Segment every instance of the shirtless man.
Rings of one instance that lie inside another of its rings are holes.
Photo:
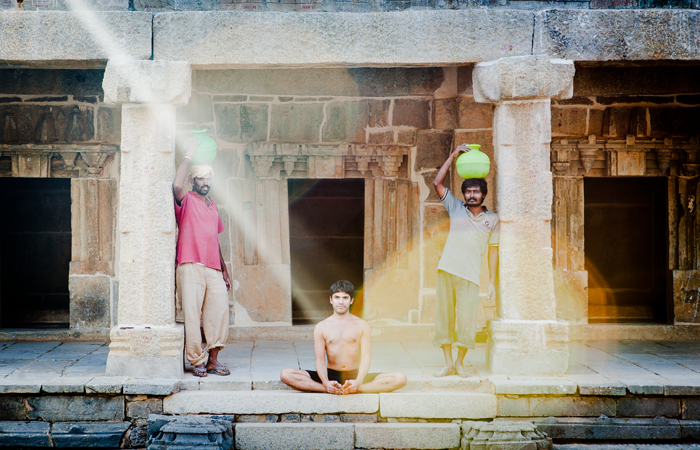
[[[281,381],[294,388],[303,391],[326,392],[339,395],[357,393],[366,393],[389,392],[403,387],[406,383],[406,376],[402,373],[368,373],[371,356],[370,327],[365,321],[349,313],[350,306],[354,300],[354,287],[349,281],[339,280],[331,286],[330,302],[334,311],[333,315],[317,324],[314,330],[315,371],[295,369],[284,369],[280,376]],[[329,362],[326,366],[326,355]]]

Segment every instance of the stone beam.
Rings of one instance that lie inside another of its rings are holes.
[[[536,12],[533,54],[545,54],[553,58],[563,58],[578,61],[624,61],[667,60],[700,60],[700,11],[684,10],[618,10],[576,11],[559,9]]]
[[[551,60],[544,55],[506,58],[476,65],[473,74],[474,96],[476,101],[495,103],[493,131],[494,152],[497,168],[497,193],[501,223],[499,255],[499,298],[497,304],[498,318],[489,322],[489,365],[492,372],[511,374],[552,374],[565,372],[568,364],[568,323],[557,322],[553,278],[551,238],[550,226],[553,188],[550,160],[551,125],[550,98],[571,98],[573,90],[574,65],[572,61]]]
[[[0,64],[15,67],[84,68],[103,67],[108,59],[119,57],[128,57],[138,59],[147,59],[151,57],[152,19],[151,13],[130,12],[58,11],[32,12],[16,11],[2,11],[0,16]]]
[[[343,67],[348,66],[379,67],[412,66],[441,66],[483,61],[509,56],[530,54],[534,19],[533,12],[508,10],[473,10],[455,11],[413,11],[382,13],[324,13],[296,14],[269,12],[251,13],[245,11],[189,12],[157,13],[154,17],[154,59],[184,60],[197,67],[228,66],[239,68],[266,67]]]
[[[119,322],[110,332],[111,343],[106,372],[108,376],[121,376],[167,378],[179,378],[183,372],[182,354],[184,342],[183,326],[175,324],[174,291],[174,272],[176,228],[173,206],[172,183],[175,172],[174,158],[175,140],[175,106],[187,104],[191,88],[191,71],[188,63],[175,61],[135,61],[121,60],[108,62],[103,83],[106,102],[122,104],[122,133],[118,228],[120,243],[118,266],[120,282],[118,313]]]

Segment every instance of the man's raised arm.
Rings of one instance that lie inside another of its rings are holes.
[[[326,347],[322,332],[322,326],[319,324],[314,327],[314,345],[315,363],[316,371],[323,385],[328,393],[335,394],[341,394],[343,393],[341,385],[336,381],[329,381],[328,378],[326,362]]]
[[[444,184],[445,179],[454,160],[461,153],[465,151],[465,148],[462,146],[458,146],[449,156],[440,169],[433,181],[433,185],[437,192],[440,199],[442,200],[445,194],[447,188]]]
[[[173,184],[173,194],[178,204],[178,206],[186,194],[186,190],[184,188],[184,184],[186,180],[188,167],[192,156],[201,142],[194,138],[190,138],[186,144],[185,153],[184,157],[177,170]]]

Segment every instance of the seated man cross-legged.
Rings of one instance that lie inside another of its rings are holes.
[[[304,391],[326,392],[336,394],[391,392],[406,385],[406,376],[402,373],[368,373],[371,357],[370,327],[365,321],[349,313],[350,306],[354,300],[354,287],[349,281],[341,280],[332,285],[330,301],[334,311],[333,315],[317,324],[314,330],[314,347],[316,371],[293,369],[284,369],[280,376],[281,381],[296,389]],[[326,366],[326,355],[328,362]]]

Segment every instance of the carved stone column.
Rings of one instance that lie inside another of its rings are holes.
[[[191,72],[189,63],[173,61],[136,61],[121,60],[108,62],[103,83],[105,101],[122,105],[121,169],[120,173],[118,231],[120,241],[118,263],[119,288],[118,323],[110,332],[111,343],[106,371],[107,375],[126,375],[134,377],[180,378],[183,372],[183,359],[184,331],[182,326],[175,323],[174,298],[174,274],[176,227],[173,206],[172,184],[175,171],[174,160],[175,138],[175,107],[187,104],[191,91]]]
[[[473,73],[474,97],[477,102],[495,103],[493,138],[495,157],[498,168],[497,189],[501,227],[499,257],[499,279],[500,297],[497,303],[498,318],[489,322],[489,368],[494,373],[527,375],[561,373],[566,372],[568,361],[568,323],[557,321],[553,279],[551,236],[550,228],[553,187],[550,163],[551,121],[550,98],[570,98],[573,93],[574,66],[571,61],[551,60],[543,55],[505,58],[477,65]]]

